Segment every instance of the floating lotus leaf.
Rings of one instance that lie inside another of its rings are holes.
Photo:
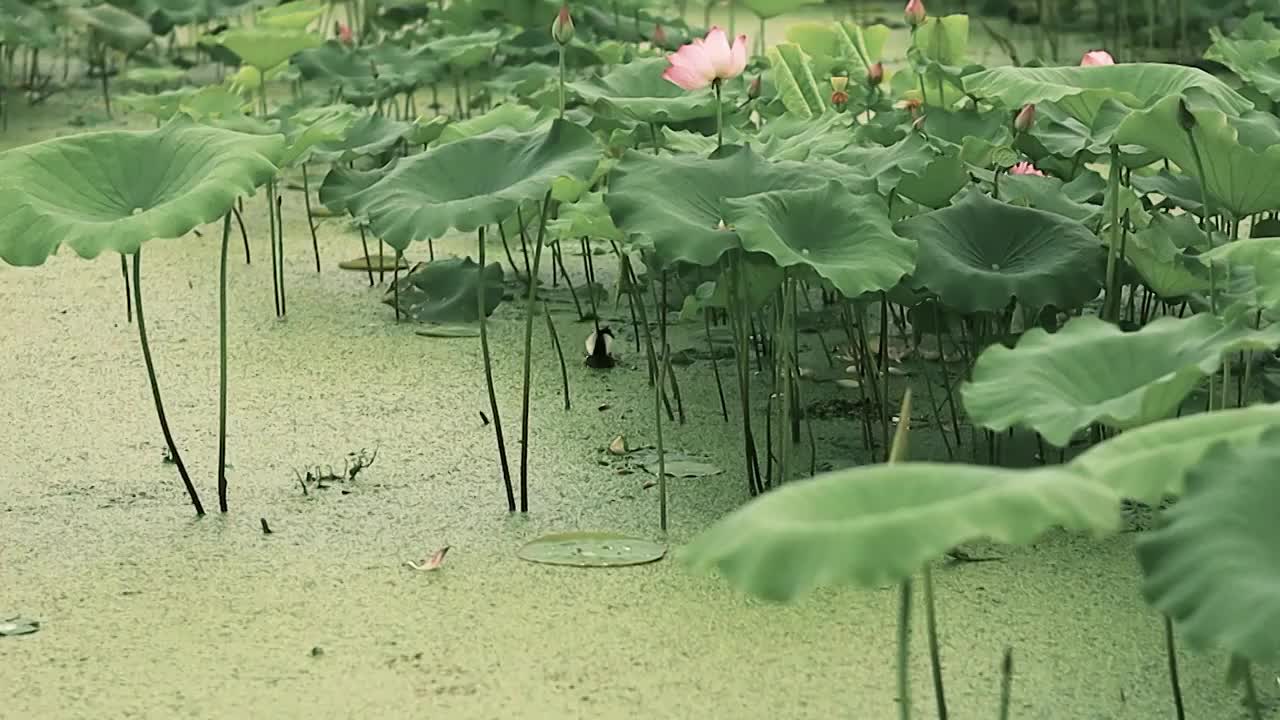
[[[283,150],[282,136],[256,136],[196,125],[179,118],[157,130],[142,132],[112,131],[81,134],[23,146],[0,153],[0,258],[13,265],[40,265],[64,243],[82,257],[92,258],[104,251],[132,254],[148,239],[181,237],[196,227],[225,216],[237,198],[250,192],[276,175],[276,162]]]
[[[822,185],[844,168],[813,163],[767,162],[748,147],[727,146],[710,157],[652,155],[629,150],[610,177],[609,191],[605,199],[616,226],[629,237],[641,237],[655,253],[659,263],[687,262],[704,266],[712,265],[728,250],[742,247],[737,233],[723,224],[727,211],[724,200],[779,189],[792,189]]]
[[[797,45],[790,43],[782,43],[768,49],[768,57],[770,61],[770,77],[786,110],[800,119],[809,119],[821,115],[829,109],[828,98],[818,84],[814,74],[811,58]]]
[[[311,150],[311,159],[317,162],[328,163],[346,163],[361,157],[378,156],[387,152],[401,140],[410,127],[409,123],[393,120],[384,115],[364,115],[347,126],[339,139],[317,143]]]
[[[1212,109],[1191,109],[1196,122],[1193,132],[1205,173],[1204,180],[1211,196],[1225,205],[1214,209],[1229,211],[1234,217],[1242,218],[1255,213],[1280,209],[1280,121],[1270,114],[1252,113],[1237,119]],[[1190,175],[1200,176],[1190,140],[1179,122],[1181,98],[1171,97],[1157,103],[1147,110],[1130,115],[1116,133],[1116,141],[1143,145],[1158,152]]]
[[[1260,664],[1273,664],[1280,656],[1280,553],[1275,552],[1280,545],[1280,483],[1276,483],[1276,469],[1280,464],[1280,429],[1271,429],[1254,444],[1238,447],[1225,443],[1213,447],[1187,474],[1185,497],[1163,513],[1166,523],[1138,537],[1136,551],[1143,574],[1142,592],[1151,605],[1174,620],[1193,647],[1222,650]]]
[[[1014,297],[1026,308],[1076,308],[1096,297],[1101,286],[1102,251],[1098,239],[1085,226],[1053,213],[1005,204],[973,190],[952,206],[900,222],[895,230],[901,235],[919,241],[919,252],[913,282],[937,294],[946,305],[963,313],[1004,311]]]
[[[1255,444],[1266,430],[1280,426],[1280,404],[1265,404],[1245,408],[1215,411],[1157,422],[1125,432],[1087,450],[1069,463],[1070,468],[1110,487],[1123,497],[1154,505],[1168,495],[1182,494],[1186,471],[1201,460],[1212,445],[1224,441],[1237,445]]]
[[[660,560],[666,553],[666,546],[651,541],[609,533],[580,532],[547,535],[527,543],[519,550],[518,555],[521,559],[534,563],[580,567],[614,567],[646,564]]]
[[[1114,531],[1120,519],[1118,498],[1107,488],[1080,475],[1057,467],[1026,471],[955,464],[903,463],[891,465],[869,465],[828,473],[807,481],[787,484],[752,501],[713,525],[685,548],[681,558],[698,571],[717,570],[733,587],[771,601],[789,601],[819,586],[847,584],[871,589],[905,580],[959,544],[981,540],[1024,545],[1054,527],[1096,532]]]
[[[624,118],[647,123],[674,123],[714,117],[716,105],[715,95],[711,91],[689,92],[662,78],[663,71],[668,65],[666,58],[651,58],[635,61],[614,67],[604,76],[587,78],[567,84],[566,92],[590,106],[594,111],[613,118]]]
[[[419,264],[397,281],[399,288],[398,302],[401,313],[418,322],[451,325],[479,322],[477,295],[481,281],[477,263],[468,257],[443,259]],[[502,301],[504,272],[499,262],[486,265],[483,274],[485,315],[490,315]],[[397,302],[393,287],[385,295],[382,301],[394,307]]]
[[[974,423],[998,432],[1016,426],[1034,429],[1055,446],[1064,447],[1075,432],[1095,422],[1116,429],[1128,429],[1170,417],[1205,377],[1219,371],[1224,354],[1244,350],[1270,350],[1280,346],[1280,325],[1256,331],[1243,323],[1226,323],[1209,312],[1188,318],[1162,317],[1135,332],[1126,332],[1092,315],[1073,318],[1054,335],[1037,328],[1025,333],[1014,350],[996,344],[981,354],[974,367],[972,381],[961,388],[965,406]]]
[[[218,37],[218,43],[237,55],[243,63],[264,72],[281,64],[297,53],[320,45],[322,41],[318,36],[302,31],[288,30],[264,27],[240,27],[225,32]]]
[[[560,200],[574,200],[599,163],[599,149],[592,134],[580,126],[557,120],[549,130],[525,133],[497,132],[452,142],[400,160],[382,170],[363,172],[335,168],[325,179],[320,196],[326,206],[367,217],[375,234],[402,252],[412,241],[440,237],[450,230],[469,232],[510,218],[522,203],[539,201],[551,189]]]
[[[126,53],[133,53],[149,44],[154,38],[150,24],[130,12],[110,4],[101,4],[87,8],[71,7],[66,10],[68,18],[74,23],[86,28],[101,42],[113,49]]]
[[[962,82],[966,92],[980,99],[997,101],[1008,109],[1052,101],[1084,125],[1092,127],[1106,100],[1113,100],[1130,109],[1146,109],[1169,97],[1175,97],[1192,90],[1222,111],[1236,115],[1252,108],[1252,104],[1221,81],[1199,69],[1180,65],[1144,63],[1125,63],[1107,66],[1065,67],[1000,67],[966,76]]]
[[[726,220],[736,231],[745,250],[768,255],[781,267],[807,267],[829,281],[847,298],[855,298],[864,293],[885,290],[897,284],[915,265],[916,243],[895,235],[884,199],[874,194],[855,195],[833,179],[822,187],[797,190],[776,190],[724,201]]]

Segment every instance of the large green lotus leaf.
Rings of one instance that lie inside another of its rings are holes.
[[[820,4],[823,0],[743,0],[742,5],[762,20],[766,20],[790,13],[796,12],[807,5]]]
[[[452,34],[433,40],[426,44],[425,50],[432,55],[456,70],[466,71],[489,62],[495,53],[499,42],[503,39],[503,32],[495,28],[490,30],[474,32],[467,34]]]
[[[440,237],[450,230],[469,232],[507,219],[523,202],[540,201],[547,192],[557,188],[559,199],[572,200],[581,192],[581,183],[592,175],[599,162],[599,149],[592,134],[581,126],[557,120],[548,131],[521,133],[502,131],[452,142],[403,159],[385,169],[371,172],[344,171],[337,167],[325,180],[320,199],[330,208],[340,207],[357,217],[368,217],[373,233],[401,252],[413,241]]]
[[[478,322],[477,293],[481,291],[481,274],[477,263],[468,258],[447,258],[419,264],[398,280],[398,301],[400,311],[415,321],[452,325]],[[487,264],[483,272],[483,285],[485,316],[490,315],[502,301],[504,273],[500,263]],[[394,286],[384,295],[384,302],[395,307],[397,300]]]
[[[1142,592],[1152,606],[1174,620],[1193,647],[1222,650],[1260,664],[1270,664],[1280,658],[1280,525],[1280,483],[1276,482],[1276,470],[1280,465],[1280,428],[1265,432],[1255,446],[1234,446],[1225,443],[1215,446],[1187,473],[1185,497],[1163,513],[1165,523],[1137,537],[1136,554],[1143,573]]]
[[[561,205],[557,217],[548,222],[548,232],[553,238],[564,241],[573,241],[585,237],[621,241],[625,239],[621,232],[616,228],[610,215],[602,193],[585,193],[575,202]]]
[[[14,148],[0,154],[0,258],[11,264],[25,266],[39,265],[65,243],[82,257],[92,258],[107,250],[128,254],[137,251],[142,243],[152,239],[181,237],[199,225],[216,220],[229,211],[236,199],[268,181],[276,172],[276,162],[283,149],[282,136],[255,136],[200,126],[182,118],[148,132],[109,131],[76,135]]]
[[[763,159],[748,147],[727,146],[710,157],[659,155],[628,151],[611,175],[606,202],[616,226],[629,237],[643,238],[662,264],[685,262],[705,266],[713,265],[726,251],[742,247],[737,234],[725,224],[726,210],[724,200],[780,189],[793,189],[825,184],[842,167],[818,163],[772,162]]]
[[[92,7],[71,7],[66,10],[67,16],[72,22],[88,29],[97,38],[111,48],[127,53],[133,53],[149,44],[154,37],[149,23],[124,9],[108,4],[100,4]]]
[[[944,151],[932,160],[921,174],[910,174],[902,178],[897,189],[899,194],[928,208],[938,209],[948,206],[957,193],[970,182],[970,176],[960,150],[952,148]]]
[[[1057,467],[1025,471],[955,464],[903,463],[860,466],[785,485],[752,501],[714,524],[683,550],[682,558],[696,570],[718,570],[734,587],[771,601],[789,601],[817,587],[844,584],[874,588],[905,580],[959,544],[980,540],[1025,545],[1054,527],[1099,533],[1115,530],[1120,518],[1118,498],[1109,489],[1080,475]]]
[[[802,119],[808,119],[822,115],[829,107],[827,97],[820,88],[814,75],[811,58],[797,45],[790,43],[781,43],[768,50],[771,79],[776,88],[781,101],[788,112]]]
[[[881,58],[885,43],[892,31],[885,25],[873,25],[864,28],[850,21],[843,20],[830,23],[803,22],[790,25],[786,32],[787,41],[799,46],[814,59],[815,67],[826,69],[840,66],[854,78],[864,77],[869,67]]]
[[[926,59],[944,66],[959,66],[965,63],[967,55],[969,35],[969,16],[961,14],[929,18],[916,29],[914,44]]]
[[[151,115],[160,121],[167,121],[179,112],[180,107],[183,102],[197,92],[197,88],[191,87],[185,87],[152,94],[140,93],[131,93],[119,96],[115,99],[119,105],[129,110],[140,112]]]
[[[1168,495],[1182,494],[1186,470],[1199,462],[1211,446],[1222,441],[1243,445],[1255,443],[1264,431],[1280,426],[1280,404],[1262,404],[1240,409],[1222,410],[1165,420],[1127,431],[1087,450],[1069,463],[1070,467],[1112,488],[1123,497],[1155,505]]]
[[[1243,324],[1227,324],[1209,312],[1188,318],[1162,317],[1135,332],[1126,332],[1094,316],[1073,317],[1061,330],[1052,334],[1038,328],[1026,332],[1013,350],[997,344],[984,351],[974,366],[972,380],[961,389],[965,407],[974,423],[999,432],[1018,425],[1038,431],[1050,443],[1063,448],[1075,432],[1095,422],[1116,429],[1128,429],[1171,417],[1203,378],[1219,370],[1224,353],[1242,350],[1268,350],[1280,346],[1280,325],[1257,331]]]
[[[566,85],[566,92],[590,106],[595,112],[617,119],[628,119],[648,123],[676,123],[715,116],[716,101],[712,91],[687,91],[662,78],[663,71],[669,64],[665,58],[650,58],[616,66],[603,76],[586,78]]]
[[[966,76],[963,81],[965,91],[978,98],[997,101],[1008,109],[1051,101],[1085,125],[1092,126],[1105,101],[1111,99],[1131,109],[1149,108],[1165,98],[1178,96],[1194,88],[1219,109],[1232,114],[1239,114],[1252,108],[1252,104],[1221,81],[1199,69],[1180,65],[1145,63],[1125,63],[1107,66],[1067,67],[1000,67]]]
[[[213,17],[213,10],[208,0],[145,0],[136,4],[139,13],[155,22],[158,16],[170,26],[189,25],[206,22]]]
[[[394,145],[402,139],[410,127],[409,123],[393,120],[384,115],[363,115],[348,126],[340,138],[317,143],[311,150],[311,159],[317,162],[328,163],[346,163],[360,157],[377,156],[389,151]]]
[[[785,160],[804,161],[812,155],[821,158],[830,157],[850,144],[852,140],[849,130],[850,123],[847,115],[830,111],[817,118],[801,119],[793,115],[787,115],[771,120],[756,137],[761,155],[772,160]]]
[[[243,63],[264,72],[273,68],[290,59],[295,54],[305,50],[317,47],[323,43],[320,37],[306,32],[264,27],[240,27],[225,32],[218,37],[218,43],[236,54]]]
[[[294,0],[294,1],[261,10],[255,16],[256,24],[261,26],[289,30],[301,31],[324,14],[326,4],[319,0]]]
[[[1147,287],[1164,299],[1172,299],[1196,292],[1204,292],[1210,289],[1211,282],[1208,270],[1199,258],[1185,251],[1190,247],[1196,254],[1208,250],[1204,232],[1190,216],[1158,213],[1153,216],[1149,227],[1131,236],[1125,244],[1126,259],[1140,275]]]
[[[831,156],[834,161],[847,166],[863,177],[873,179],[880,194],[887,195],[895,190],[908,177],[923,177],[939,155],[923,136],[913,132],[900,141],[888,147],[851,145]]]
[[[1238,218],[1260,212],[1280,209],[1280,129],[1274,116],[1233,118],[1213,109],[1192,109],[1196,121],[1193,133],[1204,168],[1204,180],[1210,195],[1226,204],[1224,208]],[[1180,97],[1171,97],[1157,103],[1147,110],[1134,113],[1123,122],[1116,134],[1117,141],[1146,146],[1160,153],[1189,174],[1198,176],[1199,172],[1190,140],[1180,124]]]
[[[548,131],[556,115],[556,111],[549,108],[538,110],[514,103],[509,103],[498,106],[481,115],[449,124],[443,127],[435,144],[443,144],[503,129],[519,132]]]
[[[726,222],[735,229],[745,250],[768,255],[781,267],[807,267],[832,283],[845,297],[855,298],[864,293],[889,289],[915,267],[916,243],[894,234],[884,199],[874,194],[855,195],[833,179],[823,187],[795,190],[777,190],[724,201]]]
[[[348,48],[336,40],[330,40],[316,47],[302,50],[292,56],[291,63],[299,69],[303,78],[310,80],[321,80],[337,84],[352,85],[372,82],[374,69],[367,53],[360,49]]]
[[[1130,183],[1135,190],[1145,195],[1154,194],[1162,196],[1156,207],[1171,207],[1178,208],[1203,217],[1203,197],[1201,188],[1197,179],[1191,176],[1179,173],[1175,174],[1167,169],[1162,168],[1154,174],[1133,173],[1130,178]],[[1224,208],[1223,202],[1214,198],[1209,198],[1214,208]]]
[[[242,96],[222,86],[212,85],[203,88],[179,101],[179,111],[198,121],[205,122],[220,119],[242,117],[251,104]]]
[[[1249,39],[1223,36],[1219,29],[1212,27],[1208,30],[1213,43],[1204,56],[1208,59],[1217,61],[1227,66],[1233,72],[1273,100],[1280,101],[1280,44],[1273,40]]]
[[[899,234],[919,241],[919,255],[913,281],[937,294],[946,305],[963,313],[1005,310],[1014,297],[1025,307],[1036,308],[1051,306],[1063,309],[1078,307],[1096,297],[1100,288],[1101,247],[1095,235],[1082,225],[1053,213],[1005,204],[973,190],[954,205],[903,221],[896,228]]]
[[[980,140],[993,146],[1007,146],[1013,138],[1007,113],[1000,111],[978,112],[974,110],[949,111],[942,108],[931,108],[924,117],[923,130],[930,140],[945,147],[962,148],[976,139]],[[973,163],[983,165],[986,163]]]
[[[1033,208],[1057,214],[1086,225],[1093,225],[1099,221],[1103,210],[1102,206],[1087,202],[1088,197],[1072,191],[1082,187],[1062,182],[1059,178],[1030,175],[1006,175],[1000,177],[1000,198],[1011,204]]]

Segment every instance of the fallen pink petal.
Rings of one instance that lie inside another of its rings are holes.
[[[405,564],[415,570],[422,571],[433,571],[438,569],[442,566],[446,556],[451,546],[445,545],[436,551],[431,555],[420,563],[408,560]]]

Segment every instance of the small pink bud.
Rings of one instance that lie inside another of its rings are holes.
[[[1082,66],[1099,66],[1112,65],[1116,64],[1112,56],[1107,52],[1103,50],[1097,50],[1085,53],[1080,64]]]
[[[667,35],[662,25],[658,23],[655,27],[651,40],[652,44],[656,47],[665,47],[667,43]]]
[[[842,90],[835,90],[831,96],[831,103],[838,109],[843,109],[850,99],[848,93]]]
[[[561,7],[551,29],[551,33],[554,40],[562,46],[567,45],[573,39],[574,33],[574,24],[570,14],[568,5],[564,3]]]
[[[339,42],[344,45],[353,45],[354,37],[352,30],[348,25],[341,23],[336,23],[336,32]]]
[[[753,78],[748,87],[748,99],[755,99],[760,96],[762,88],[762,77],[758,75]]]
[[[1036,106],[1033,104],[1028,104],[1021,109],[1014,119],[1014,127],[1017,132],[1024,133],[1028,131],[1033,127],[1036,116]]]
[[[924,22],[927,16],[926,10],[922,0],[909,0],[904,11],[904,18],[906,22],[910,27],[915,28]]]
[[[882,63],[878,62],[873,64],[868,68],[867,75],[867,84],[871,87],[876,87],[880,85],[884,78],[884,69]]]

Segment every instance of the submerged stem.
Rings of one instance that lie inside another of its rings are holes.
[[[138,331],[149,381],[158,418],[165,441],[198,517],[202,517],[205,513],[197,492],[193,485],[173,439],[167,420],[157,380],[153,361],[147,337],[140,280],[141,264],[141,247],[133,255],[132,269],[133,273],[133,289]]]

